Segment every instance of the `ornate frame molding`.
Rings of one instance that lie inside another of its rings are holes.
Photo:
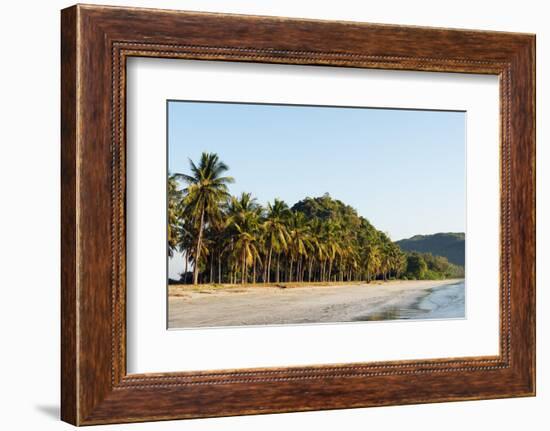
[[[534,303],[535,204],[534,169],[534,35],[314,21],[79,5],[62,11],[62,339],[62,419],[74,424],[89,424],[337,408],[533,395],[535,370]],[[125,269],[125,135],[126,59],[131,56],[335,66],[366,68],[494,74],[500,76],[501,132],[501,210],[500,355],[493,357],[477,357],[300,367],[126,375]],[[316,35],[320,42],[307,42],[307,35]],[[258,36],[254,30],[269,29]],[[307,400],[299,395],[307,390]]]

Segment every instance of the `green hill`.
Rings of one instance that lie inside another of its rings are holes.
[[[446,257],[452,263],[463,266],[465,265],[465,233],[438,233],[430,235],[416,235],[408,239],[404,239],[396,242],[403,251],[416,251],[422,253],[432,253],[430,254]]]

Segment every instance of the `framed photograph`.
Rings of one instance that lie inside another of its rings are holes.
[[[444,29],[81,5],[62,10],[62,153],[62,420],[82,425],[528,396],[535,395],[535,36],[530,34]]]

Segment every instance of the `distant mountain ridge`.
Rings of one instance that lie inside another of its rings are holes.
[[[416,251],[422,253],[432,253],[430,254],[446,257],[452,263],[463,266],[465,265],[465,233],[438,233],[430,235],[416,235],[410,238],[401,240],[395,242],[403,251]]]

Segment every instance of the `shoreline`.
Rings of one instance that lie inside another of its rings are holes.
[[[423,280],[404,280],[400,279],[383,281],[384,280],[374,280],[369,283],[362,281],[349,281],[341,282],[337,281],[317,282],[279,282],[262,283],[230,284],[226,283],[220,284],[215,283],[199,284],[195,285],[189,284],[168,284],[168,289],[174,291],[182,290],[185,291],[210,290],[221,291],[239,289],[263,289],[272,288],[285,289],[314,288],[346,287],[349,286],[363,286],[367,287],[376,286],[388,286],[426,284],[434,284],[437,286],[445,284],[451,284],[465,280],[463,278],[453,278],[451,279]]]
[[[435,292],[453,290],[455,285],[463,284],[464,279],[448,279],[444,280],[394,280],[385,282],[359,283],[335,283],[311,286],[278,287],[259,285],[209,286],[173,285],[169,286],[169,328],[184,328],[261,325],[368,321],[375,320],[392,320],[393,314],[407,312],[429,313],[430,309],[420,308],[423,301]],[[439,294],[440,300],[450,300],[444,294]],[[410,317],[401,317],[396,320],[406,319]]]

